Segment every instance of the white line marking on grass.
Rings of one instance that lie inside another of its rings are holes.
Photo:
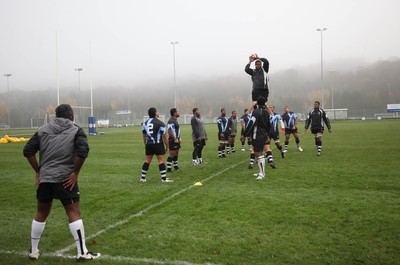
[[[179,195],[195,187],[196,186],[192,185],[188,187],[175,193],[155,204],[151,205],[144,209],[136,213],[131,215],[124,219],[113,224],[107,226],[103,229],[91,235],[86,237],[86,240],[89,240],[98,236],[116,227],[124,224],[128,222],[132,219],[141,216],[150,210],[167,202]],[[229,167],[222,170],[213,174],[205,179],[201,180],[201,182],[205,182],[217,176],[222,174],[227,171],[234,168],[248,160],[244,160],[240,162],[235,164],[234,164]],[[75,242],[65,248],[54,252],[54,254],[59,256],[68,251],[72,249],[76,248]],[[162,264],[168,264],[167,262],[165,263],[159,263]],[[191,264],[190,262],[186,264]]]
[[[99,259],[103,260],[116,261],[125,262],[130,264],[139,262],[144,263],[158,264],[165,265],[169,264],[182,265],[214,265],[216,264],[208,263],[200,264],[183,261],[174,261],[162,260],[147,258],[136,258],[132,257],[116,256],[102,255]],[[53,252],[54,253],[41,253],[41,257],[53,257],[65,259],[76,259],[76,256],[71,255],[61,254]],[[0,250],[0,254],[16,255],[20,256],[24,256],[28,257],[28,251],[10,251]]]
[[[201,264],[193,263],[185,261],[177,261],[161,260],[149,258],[136,258],[132,257],[116,256],[111,256],[105,255],[100,257],[103,260],[118,261],[131,263],[134,262],[138,262],[156,264],[166,264],[185,265],[216,265],[212,263],[205,263]]]
[[[120,225],[124,224],[128,222],[132,219],[140,216],[152,209],[163,204],[168,201],[181,194],[195,187],[196,186],[192,185],[167,197],[159,202],[152,205],[142,210],[137,213],[133,214],[125,219],[110,225],[101,230],[96,233],[85,238],[89,240],[106,232]],[[216,265],[212,263],[197,264],[185,261],[176,261],[162,260],[146,258],[136,258],[132,257],[116,256],[102,255],[99,259],[105,260],[126,262],[128,263],[137,262],[167,265],[165,264],[188,265]],[[54,252],[48,253],[41,253],[41,257],[56,257],[66,259],[75,259],[76,256],[66,254],[64,253],[76,247],[74,243],[65,248]],[[229,167],[222,170],[200,181],[205,182],[210,180],[215,177],[224,173],[229,170],[234,168],[242,164],[248,160],[244,160],[240,162],[235,164],[234,164]],[[4,254],[24,256],[28,256],[28,251],[16,251],[0,250],[0,254]]]
[[[58,254],[57,254],[54,252],[50,253],[42,253],[41,252],[40,257],[57,257],[67,259],[76,259],[76,256],[63,254],[64,255]],[[28,259],[28,251],[20,251],[10,250],[12,251],[6,250],[0,250],[0,254],[7,254],[11,255],[26,256]]]

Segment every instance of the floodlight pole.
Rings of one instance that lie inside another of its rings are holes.
[[[91,47],[91,40],[89,43],[89,56],[90,72],[90,101],[91,101],[90,105],[91,111],[91,117],[93,117],[93,75],[92,64]]]
[[[323,29],[318,28],[317,31],[321,32],[321,108],[323,108],[324,100],[324,96],[323,79],[323,31],[327,30],[327,28],[321,28]]]
[[[6,76],[7,82],[7,90],[8,104],[7,104],[9,109],[8,112],[8,123],[11,129],[11,122],[10,109],[11,111],[10,104],[10,96],[9,81],[9,77],[13,75],[9,73],[4,74],[5,78]]]
[[[75,68],[75,71],[79,72],[78,73],[78,105],[80,109],[80,114],[81,114],[82,114],[82,110],[80,104],[81,104],[83,103],[79,101],[81,101],[81,96],[80,81],[80,72],[84,69],[82,68]],[[79,115],[81,116],[82,116],[82,115]],[[83,117],[79,117],[81,118]]]
[[[331,80],[331,107],[333,110],[334,106],[334,101],[333,90],[332,77]],[[329,73],[333,74],[331,75],[334,76],[332,75],[337,71],[333,70],[329,70]]]
[[[175,59],[175,45],[179,44],[180,43],[176,41],[172,42],[171,43],[173,47],[173,62],[174,78],[174,106],[176,109],[177,105],[176,102],[177,98],[176,85],[176,76]]]
[[[58,50],[58,34],[56,30],[56,81],[57,97],[57,106],[61,105],[60,104],[60,99],[59,82],[59,67]]]
[[[78,73],[78,91],[80,95],[80,72],[84,69],[82,68],[75,68],[75,71],[79,72]]]

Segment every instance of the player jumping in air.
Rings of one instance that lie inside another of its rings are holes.
[[[266,101],[268,101],[269,91],[268,81],[269,81],[268,75],[269,69],[269,61],[264,58],[259,58],[257,54],[255,54],[255,57],[251,56],[249,57],[249,61],[245,68],[245,72],[250,75],[253,83],[252,90],[252,100],[254,105],[260,96],[265,98]],[[250,68],[250,66],[253,61],[255,61],[255,69]]]

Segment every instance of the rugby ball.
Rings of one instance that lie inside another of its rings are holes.
[[[256,59],[257,57],[258,56],[254,53],[249,56],[253,59]]]

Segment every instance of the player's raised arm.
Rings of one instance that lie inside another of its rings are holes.
[[[251,63],[255,60],[254,57],[250,56],[249,58],[249,62],[246,64],[245,68],[245,72],[250,75],[254,74],[253,73],[253,69],[250,68]]]
[[[257,101],[254,101],[253,103],[248,109],[245,113],[247,115],[248,115],[252,112],[254,108],[257,104]]]
[[[269,61],[265,58],[260,58],[260,59],[263,63],[263,68],[266,73],[270,72],[269,71]]]

